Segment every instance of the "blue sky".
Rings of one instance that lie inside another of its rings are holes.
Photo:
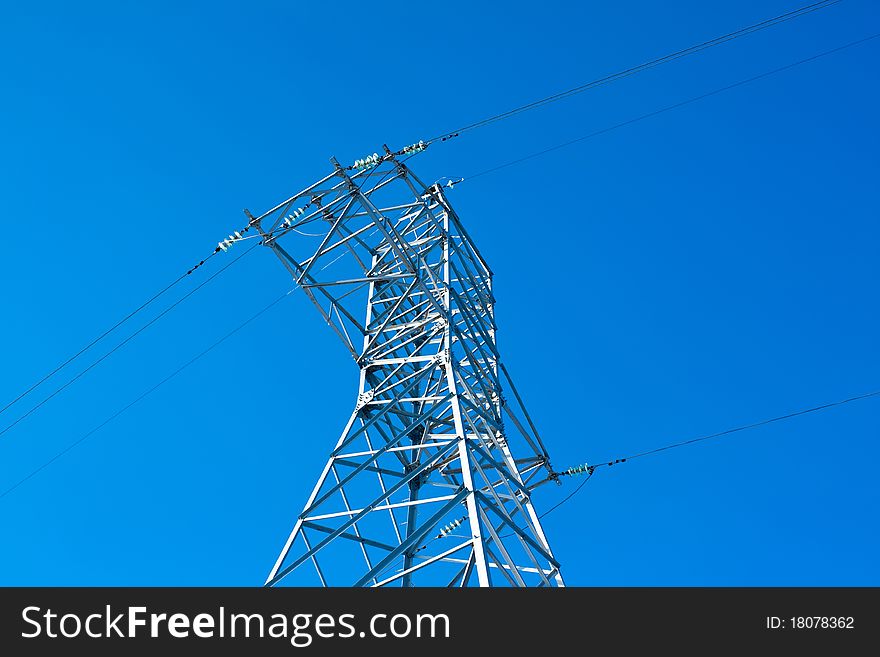
[[[0,391],[1,405],[206,254],[244,219],[241,208],[262,211],[328,172],[331,154],[346,162],[387,144],[396,148],[795,8],[796,2],[622,2],[610,3],[440,3],[194,3],[22,3],[5,8],[0,33],[3,66],[0,179],[4,210]],[[880,39],[461,185],[449,197],[496,273],[498,343],[558,467],[612,458],[880,388],[877,191]],[[295,295],[0,501],[0,585],[254,585],[262,582],[355,401],[356,368],[304,297]],[[880,401],[870,400],[600,471],[578,496],[547,518],[545,528],[570,585],[879,585],[876,477]],[[410,163],[423,179],[471,174],[880,31],[880,13],[870,0],[846,0],[836,6],[433,147]],[[244,259],[0,439],[0,489],[5,490],[292,285],[268,251]],[[538,510],[547,509],[572,488],[536,491]],[[0,429],[29,407],[24,401],[0,417]]]

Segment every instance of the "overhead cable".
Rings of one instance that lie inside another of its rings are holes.
[[[575,144],[680,108],[754,82],[853,47],[880,38],[880,33],[876,33],[867,37],[850,42],[841,46],[763,73],[730,84],[682,101],[590,133],[492,167],[464,177],[446,184],[451,188],[455,184],[474,179]]]
[[[555,473],[557,477],[588,475],[582,484],[559,503],[543,514],[542,518],[572,498],[583,486],[596,470],[602,467],[609,467],[627,462],[650,455],[724,437],[733,434],[753,429],[805,415],[819,412],[832,408],[875,397],[880,397],[880,390],[863,394],[755,422],[719,432],[713,433],[647,450],[623,457],[595,463],[584,463],[561,472]]]
[[[175,377],[261,316],[297,289],[293,288],[280,296],[188,361],[130,402],[121,408],[69,445],[0,494],[0,500],[9,494],[87,439]]]
[[[101,341],[137,315],[205,264],[220,251],[226,251],[233,242],[242,239],[242,233],[246,233],[250,229],[250,225],[223,241],[207,256],[201,260],[130,312],[54,368],[3,406],[0,410],[0,416],[13,406],[69,365]]]
[[[557,93],[466,125],[451,131],[442,133],[424,142],[428,145],[438,141],[443,142],[458,136],[463,133],[506,119],[524,112],[561,100],[633,75],[669,62],[683,58],[747,35],[766,29],[839,3],[843,0],[826,0],[813,3],[717,37],[626,69]]]
[[[138,335],[170,312],[223,272],[257,247],[260,243],[256,243],[229,262],[182,297],[166,308],[160,313],[94,361],[76,375],[33,406],[0,431],[1,437],[48,402],[128,343]]]

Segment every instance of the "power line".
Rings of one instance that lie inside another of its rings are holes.
[[[841,2],[841,0],[823,0],[740,29],[618,72],[503,112],[436,136],[426,141],[427,144],[446,141],[467,131],[472,130],[500,121],[529,110],[537,108],[636,74],[657,66],[700,52],[707,49],[768,28]]]
[[[119,343],[71,379],[62,385],[0,431],[1,437],[26,418],[78,380],[149,327],[158,321],[212,280],[263,243],[261,236],[243,237],[251,228],[254,223],[250,222],[240,232],[236,231],[225,240],[221,241],[210,255],[195,265],[177,279],[93,341],[7,405],[0,413],[8,408],[44,382],[98,342],[139,312],[205,263],[214,255],[221,251],[227,251],[234,243],[249,239],[259,239],[256,243],[222,267],[208,278],[164,310],[151,320]],[[371,171],[364,178],[358,187],[362,188],[375,172]],[[339,257],[320,268],[325,269],[337,261]],[[392,172],[387,172],[380,182],[386,178]],[[403,158],[403,162],[409,159],[410,155]]]
[[[69,445],[0,495],[1,499],[57,460],[102,428],[121,415],[157,389],[175,377],[191,365],[203,357],[265,313],[295,291],[301,288],[301,284],[296,286],[277,298],[221,338],[188,361],[131,402],[112,415],[73,443]],[[320,267],[320,271],[325,270],[334,264],[340,258],[338,257]],[[237,260],[241,258],[254,248],[253,247],[228,264],[224,268],[231,266]],[[219,270],[214,276],[219,275]]]
[[[226,251],[235,242],[243,239],[242,234],[250,231],[251,225],[249,224],[240,231],[236,231],[225,240],[221,241],[210,254],[191,267],[184,273],[149,298],[139,306],[118,321],[79,350],[22,392],[0,409],[0,416],[14,405],[62,370],[110,334],[127,322],[208,262],[212,257],[221,251]],[[5,433],[5,429],[0,434]]]
[[[0,409],[0,415],[63,369],[95,345],[124,324],[152,303],[169,291],[216,254],[216,250],[199,263],[153,295],[139,306],[118,321],[59,365],[13,399]]]
[[[428,140],[427,145],[437,140],[444,141],[465,131],[477,128],[608,83],[732,40],[782,23],[840,2],[842,0],[823,0],[777,16],[639,65],[484,119]],[[22,392],[0,409],[0,416],[14,405],[132,318],[191,274],[222,249],[229,246],[233,240],[231,235],[229,240],[225,240],[210,255],[155,294]],[[475,174],[473,178],[570,144],[681,106],[737,86],[812,60],[808,59],[710,93],[606,129],[501,166]],[[24,418],[20,418],[0,432],[1,435]],[[817,58],[837,51],[830,51],[811,59]],[[841,48],[846,48],[861,42],[855,42]]]
[[[280,296],[208,347],[195,356],[133,400],[114,413],[74,442],[69,445],[0,494],[0,500],[9,494],[87,439],[92,435],[121,415],[175,377],[261,316],[297,289],[293,288]]]
[[[822,411],[831,408],[874,397],[880,396],[880,390],[872,392],[783,415],[719,432],[679,442],[631,455],[623,458],[597,464],[593,467],[606,467],[665,451],[718,438],[790,419],[797,417]]]
[[[474,179],[569,146],[645,120],[688,105],[791,69],[796,67],[865,43],[880,37],[880,33],[876,33],[867,37],[845,44],[841,46],[763,73],[747,78],[688,99],[610,126],[533,153],[518,158],[465,177],[454,184]]]
[[[539,519],[543,519],[562,506],[580,492],[580,491],[592,477],[594,472],[591,470],[583,481],[571,492],[564,498],[538,516]],[[506,538],[514,535],[514,531],[501,536],[498,538]]]
[[[450,133],[445,133],[426,141],[427,145],[438,140],[444,141],[461,133],[567,97],[659,65],[784,22],[840,2],[842,0],[824,0],[786,13],[682,50],[539,100],[465,126]],[[226,249],[219,245],[211,254],[151,297],[22,392],[0,409],[0,415],[55,375],[178,284],[220,251]],[[836,51],[834,50],[817,56],[710,93],[580,138],[474,175],[469,178],[481,176],[493,171],[623,126],[701,99],[728,89],[750,82]],[[19,418],[9,427],[0,431],[1,435],[23,418]],[[233,240],[231,235],[230,239],[220,243],[228,247]],[[839,49],[851,46],[861,42],[855,42]]]
[[[848,404],[857,401],[880,396],[880,390],[868,393],[832,402],[787,414],[778,416],[719,432],[705,435],[655,448],[620,458],[594,464],[585,464],[569,470],[573,471],[586,472],[587,477],[575,490],[545,513],[539,517],[542,518],[568,501],[578,493],[599,467],[609,467],[646,456],[702,442],[753,429],[805,415]],[[568,472],[556,473],[562,475],[571,474]]]
[[[580,492],[580,491],[592,477],[595,471],[590,470],[584,480],[571,492],[567,496],[547,510],[538,516],[538,520],[543,519],[557,509],[562,506]],[[501,538],[507,538],[514,535],[516,532],[511,532],[498,537]]]
[[[142,332],[158,321],[191,296],[249,253],[261,243],[257,242],[221,268],[189,292],[169,306],[155,317],[112,348],[76,375],[40,401],[19,417],[0,431],[1,437],[68,387],[124,346]]]
[[[543,519],[555,510],[562,506],[577,494],[583,488],[593,475],[591,471],[584,480],[570,493],[564,498],[539,516],[539,519]]]

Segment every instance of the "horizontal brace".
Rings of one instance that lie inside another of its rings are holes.
[[[447,495],[439,497],[419,499],[417,500],[377,506],[332,513],[312,516],[303,519],[305,522],[323,520],[333,518],[356,515],[366,510],[370,512],[401,508],[449,500],[457,496],[455,495]]]
[[[373,328],[367,328],[366,334],[371,335],[396,331],[423,326],[442,319],[441,315],[435,313],[426,316],[422,319],[404,323],[387,325],[383,327]]]
[[[396,279],[403,278],[408,278],[413,275],[408,273],[406,274],[391,274],[378,277],[370,277],[349,279],[338,281],[334,281],[323,283],[316,283],[304,284],[300,287],[306,288],[321,287],[345,285],[361,283],[367,283],[385,280],[392,278]]]
[[[422,443],[409,446],[396,447],[386,450],[388,453],[410,451],[416,451],[433,447],[438,447],[447,445],[450,440],[455,440],[455,436],[450,436],[448,440],[441,442]],[[379,450],[372,450],[345,454],[341,454],[336,457],[338,459],[353,458],[375,454]]]
[[[390,400],[374,399],[366,403],[365,405],[384,405],[402,403],[407,402],[411,403],[418,402],[437,402],[446,399],[448,395],[434,395],[431,396],[403,398],[394,400]]]
[[[557,570],[556,568],[546,569],[538,569],[533,567],[517,566],[514,568],[520,572],[538,574],[542,572],[549,577],[553,575]],[[506,564],[497,564],[496,562],[487,560],[487,565],[492,568],[499,568],[508,570],[512,570],[511,566]],[[463,564],[467,564],[468,560],[453,558],[444,558],[443,561]]]
[[[387,365],[396,365],[404,363],[426,362],[438,359],[436,355],[428,355],[426,356],[414,356],[410,357],[388,358],[371,360],[367,360],[364,366],[365,368],[382,366]]]
[[[376,466],[369,466],[363,469],[366,471],[373,472],[401,478],[406,473],[399,472]],[[360,467],[360,463],[344,460],[339,457],[334,457],[334,465],[342,465],[347,467],[356,468]],[[378,452],[374,452],[370,454],[373,455]]]

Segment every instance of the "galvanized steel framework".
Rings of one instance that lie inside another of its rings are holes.
[[[265,584],[281,583],[369,586],[563,586],[563,580],[530,498],[532,489],[555,478],[547,452],[500,358],[496,348],[492,272],[446,199],[441,185],[426,185],[387,147],[384,154],[343,167],[334,160],[334,172],[250,222],[343,342],[360,369],[358,400]]]

